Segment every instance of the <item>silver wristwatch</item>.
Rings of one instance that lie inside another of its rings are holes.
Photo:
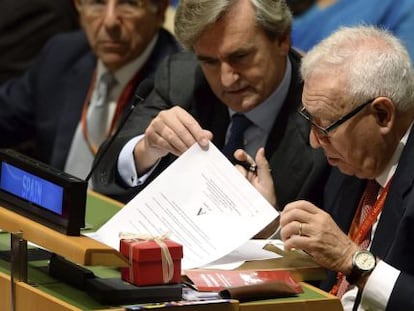
[[[367,250],[359,250],[354,253],[352,260],[352,269],[350,274],[346,277],[347,281],[351,284],[355,284],[365,275],[371,272],[375,268],[376,264],[376,257],[372,253]]]

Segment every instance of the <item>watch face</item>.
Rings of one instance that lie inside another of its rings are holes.
[[[355,258],[355,263],[359,269],[366,271],[368,271],[372,270],[375,266],[376,260],[374,255],[367,251],[360,251]]]

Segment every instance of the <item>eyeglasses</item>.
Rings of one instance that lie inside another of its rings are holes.
[[[118,14],[124,16],[133,16],[140,12],[139,9],[144,7],[144,0],[117,0],[115,3],[115,9]],[[105,12],[107,5],[110,1],[108,0],[83,0],[82,3],[87,13],[94,16],[100,16]]]
[[[368,105],[372,103],[376,98],[369,100],[358,106],[353,110],[348,113],[327,127],[324,128],[314,122],[312,117],[307,110],[303,107],[297,112],[304,118],[311,123],[312,126],[319,130],[322,135],[326,137],[328,136],[330,132],[338,127],[345,122],[350,119]]]

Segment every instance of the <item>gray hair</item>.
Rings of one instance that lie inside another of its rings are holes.
[[[301,75],[305,82],[313,74],[339,75],[345,78],[344,95],[349,96],[356,102],[360,102],[381,96],[387,97],[391,99],[399,111],[407,111],[414,108],[414,74],[409,54],[401,42],[388,31],[371,26],[362,25],[354,27],[343,27],[317,45],[303,57],[301,68]]]
[[[229,8],[240,0],[180,0],[176,11],[174,28],[177,38],[186,49],[191,50],[198,39],[208,27],[218,21],[229,9]],[[282,38],[290,33],[292,22],[292,16],[290,11],[284,0],[249,0],[255,10],[256,22],[265,32],[271,40]]]

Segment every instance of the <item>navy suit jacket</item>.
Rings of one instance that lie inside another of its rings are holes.
[[[28,140],[35,140],[36,152],[39,159],[60,169],[63,169],[75,131],[79,122],[84,101],[96,66],[97,60],[90,48],[83,30],[71,33],[58,35],[50,40],[34,64],[20,78],[9,81],[0,86],[0,143],[0,147],[11,147]],[[145,67],[145,71],[142,75],[143,78],[153,78],[157,66],[166,55],[177,52],[179,47],[173,35],[162,29],[155,47]],[[135,98],[131,98],[128,108]]]
[[[414,129],[413,127],[402,154],[391,184],[375,234],[372,241],[371,251],[378,257],[397,269],[401,270],[401,274],[397,280],[386,310],[414,310],[414,191]],[[360,198],[367,182],[350,176],[343,175],[336,169],[332,174],[327,184],[325,198],[325,205],[327,212],[331,214],[343,231],[348,232]],[[328,280],[321,285],[322,289],[329,290],[335,282],[335,273],[331,272]]]
[[[132,189],[125,186],[117,175],[116,160],[122,147],[130,138],[143,133],[152,118],[156,116],[160,110],[170,108],[177,104],[185,108],[193,115],[203,128],[213,132],[213,142],[219,149],[223,147],[227,130],[230,120],[227,106],[214,95],[203,74],[196,58],[192,53],[182,52],[169,57],[160,65],[155,78],[155,89],[150,95],[142,106],[137,108],[131,118],[104,157],[93,177],[94,187],[100,192],[105,193],[123,201],[127,201],[147,184],[176,158],[172,156],[168,156],[163,159],[145,185]],[[320,202],[322,189],[329,169],[322,151],[312,149],[309,143],[309,123],[300,116],[297,111],[301,104],[302,85],[298,71],[300,56],[292,50],[289,55],[292,66],[292,76],[287,97],[271,131],[265,147],[266,155],[269,160],[276,187],[279,205],[283,207],[286,203],[301,198],[310,200],[314,202]]]

